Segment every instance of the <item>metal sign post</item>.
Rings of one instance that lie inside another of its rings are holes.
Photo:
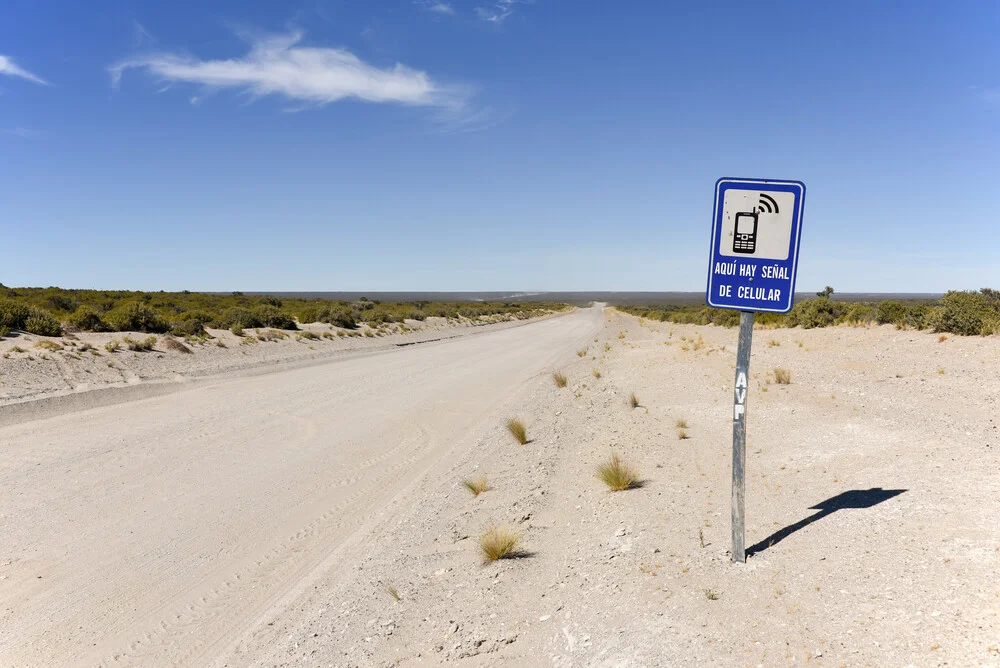
[[[717,181],[706,301],[709,306],[741,311],[734,392],[732,488],[732,561],[745,564],[745,472],[746,406],[754,314],[759,311],[783,313],[790,311],[793,305],[805,187],[802,182],[759,179],[738,179],[724,178]]]
[[[754,318],[754,312],[741,312],[737,355],[734,406],[732,457],[732,561],[745,564],[745,485],[744,472],[746,433],[746,425],[745,420],[748,377]]]

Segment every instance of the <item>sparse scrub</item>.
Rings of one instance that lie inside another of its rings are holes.
[[[257,345],[259,342],[257,338],[253,336],[248,336],[241,337],[240,341],[240,345]]]
[[[296,336],[297,340],[316,340],[320,339],[320,336],[314,332],[307,330],[301,332]]]
[[[38,341],[35,345],[35,347],[51,351],[56,351],[63,350],[63,346],[53,341],[44,340],[42,341]]]
[[[129,350],[139,352],[148,352],[153,350],[157,342],[157,337],[151,336],[141,340],[137,340],[126,336],[122,340]]]
[[[560,372],[556,372],[552,374],[553,380],[557,388],[566,388],[568,381],[566,376]]]
[[[636,486],[639,481],[639,475],[637,471],[624,462],[619,454],[613,453],[609,461],[599,466],[597,470],[597,477],[612,491],[623,491]]]
[[[777,384],[787,385],[791,383],[791,373],[789,370],[782,368],[774,368],[773,371],[774,379]]]
[[[463,480],[462,483],[473,495],[478,497],[480,494],[490,489],[488,485],[487,477],[484,475],[476,478]]]
[[[513,529],[505,526],[491,526],[485,531],[480,540],[480,547],[483,555],[488,562],[494,562],[514,555],[521,538],[521,534]]]
[[[10,350],[9,352],[18,353],[23,353],[27,351],[25,349],[20,347],[21,346],[13,346]]]
[[[506,427],[508,431],[520,445],[525,445],[528,441],[525,423],[519,419],[512,418],[507,421]]]

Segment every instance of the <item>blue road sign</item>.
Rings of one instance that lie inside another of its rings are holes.
[[[793,305],[795,283],[805,191],[805,185],[797,181],[723,178],[717,181],[706,300],[709,306],[747,311],[789,312]]]

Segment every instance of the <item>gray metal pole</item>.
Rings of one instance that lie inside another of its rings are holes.
[[[737,356],[734,404],[732,474],[732,562],[737,563],[745,563],[745,511],[744,507],[745,489],[744,466],[745,462],[746,422],[746,400],[748,392],[748,378],[754,319],[754,312],[741,312]]]

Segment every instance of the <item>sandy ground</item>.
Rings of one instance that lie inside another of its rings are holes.
[[[756,331],[748,406],[747,565],[729,563],[729,487],[735,330],[654,323],[595,309],[503,331],[251,378],[222,380],[170,395],[0,428],[0,533],[0,663],[5,665],[510,666],[812,665],[823,666],[1000,666],[1000,502],[997,459],[1000,338],[953,338],[886,328]],[[507,523],[523,532],[522,558],[483,565],[477,538],[490,523]],[[593,472],[614,451],[642,470],[642,488],[608,493]],[[512,414],[526,420],[531,443],[517,446],[502,425]],[[464,477],[487,474],[492,489],[475,498],[460,483]],[[768,382],[776,366],[792,372],[790,386]],[[557,368],[569,377],[569,387],[557,389],[549,376]],[[634,390],[642,405],[630,409],[626,398]]]
[[[141,384],[171,383],[287,363],[305,363],[338,355],[376,351],[492,330],[522,325],[524,321],[497,314],[476,320],[432,318],[371,328],[365,325],[349,330],[319,323],[302,325],[300,331],[279,331],[267,328],[246,329],[242,338],[227,330],[208,329],[211,338],[201,341],[187,340],[167,335],[156,335],[157,342],[153,350],[144,352],[130,351],[122,341],[127,337],[140,342],[149,334],[137,332],[96,333],[80,332],[63,337],[42,337],[20,332],[0,340],[0,405],[47,397],[73,395],[111,388],[131,387]],[[104,346],[114,340],[122,344],[117,351],[109,352]],[[168,346],[168,338],[178,341],[184,347]]]

